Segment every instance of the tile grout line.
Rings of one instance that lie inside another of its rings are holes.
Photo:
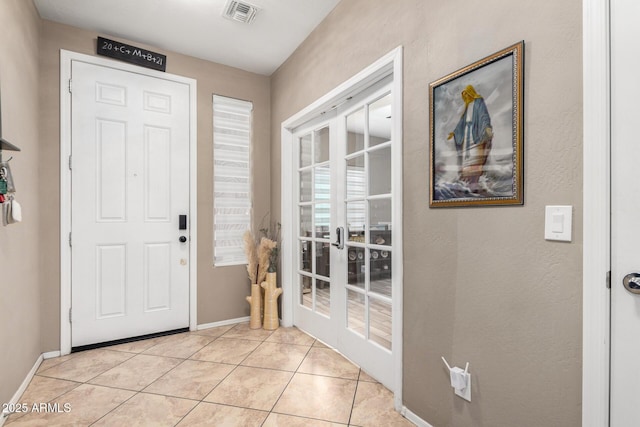
[[[141,390],[137,391],[133,390],[127,390],[130,391],[134,391],[134,394],[129,398],[122,402],[110,411],[105,414],[97,420],[90,425],[93,425],[110,414],[130,400],[136,396],[144,392],[144,390],[157,381],[184,363],[188,360],[194,360],[190,358],[191,356],[218,339],[220,336],[214,338],[198,350],[190,355],[189,357],[182,359],[182,362],[177,365],[157,378]],[[181,422],[194,408],[198,406],[198,404],[203,401],[199,400],[197,404],[183,416],[175,425]],[[143,352],[137,353],[138,355],[143,354],[154,356],[154,355],[143,353],[162,343],[159,343],[147,349],[143,350]],[[174,396],[170,396],[165,394],[153,393],[147,393],[148,394],[152,394],[167,397],[172,397],[179,398]],[[102,386],[110,388],[119,389],[121,388],[116,387]],[[180,398],[181,399],[198,401],[193,399]],[[167,357],[165,356],[156,356],[159,357]],[[210,338],[212,336],[207,336]]]
[[[240,366],[253,368],[258,369],[257,367],[246,366],[241,364],[245,361],[256,351],[260,348],[262,344],[264,344],[269,337],[273,335],[273,331],[269,336],[262,340],[258,346],[254,349],[243,359],[239,363],[235,365],[235,368],[230,371],[214,388],[205,395],[201,401],[201,403],[209,403],[222,405],[236,407],[238,406],[204,401],[205,398],[209,395],[217,388],[221,385],[223,381],[227,379],[231,374],[237,370]],[[269,417],[270,412],[269,410],[265,419]],[[251,409],[253,408],[237,407],[244,409]],[[227,339],[232,339],[231,337]],[[275,371],[279,370],[273,369]],[[264,424],[264,422],[260,425]]]
[[[165,356],[160,356],[143,353],[163,343],[158,343],[142,351],[137,353],[129,351],[114,350],[110,350],[108,348],[99,348],[102,349],[123,353],[131,354],[131,357],[130,357],[87,380],[84,382],[80,382],[80,384],[72,390],[74,390],[84,384],[96,387],[103,387],[112,389],[130,391],[135,393],[123,401],[115,407],[88,425],[93,425],[113,412],[135,397],[137,395],[143,392],[150,384],[146,386],[141,390],[134,390],[111,386],[107,386],[98,384],[91,384],[90,381],[111,370],[140,355],[144,355],[160,357],[167,357]],[[159,377],[153,380],[151,384],[186,361],[189,358],[168,357],[175,359],[183,359],[180,363]],[[214,339],[205,345],[205,346],[212,342],[217,338]],[[50,377],[46,378],[52,378],[59,379],[61,378]],[[70,391],[59,396],[61,397]],[[60,364],[66,363],[66,361]],[[72,358],[68,360],[74,359]]]
[[[197,403],[182,417],[173,425],[176,426],[179,424],[204,401],[203,399],[207,396],[225,379],[236,369],[234,368],[215,386],[199,400],[195,400]],[[193,353],[190,357],[192,356],[220,338],[226,333],[235,328],[235,326],[222,334],[216,337],[204,346],[199,350]],[[185,360],[190,360],[200,362],[215,363],[217,362],[202,361],[189,358]]]
[[[315,342],[315,340],[308,349],[304,356],[298,365],[295,371],[293,371],[293,374],[274,403],[269,411],[268,415],[267,416],[261,425],[263,425],[272,413],[274,413],[273,410],[277,405],[280,400],[293,379],[298,372],[298,370],[308,355]]]
[[[319,418],[275,412],[275,408],[297,374],[318,377],[333,378],[350,381],[354,381],[354,379],[331,375],[300,372],[301,367],[309,357],[314,348],[323,349],[317,345],[319,339],[309,336],[314,340],[309,344],[300,344],[293,342],[267,341],[276,335],[276,331],[272,331],[270,334],[259,340],[245,338],[242,334],[246,331],[236,329],[237,325],[222,334],[215,337],[202,334],[196,334],[206,338],[208,342],[185,358],[144,353],[163,343],[158,343],[140,352],[136,352],[104,348],[99,350],[122,353],[130,356],[85,381],[79,381],[71,379],[52,377],[38,373],[33,376],[74,383],[74,388],[50,398],[47,402],[58,400],[84,384],[95,387],[102,387],[115,390],[124,390],[134,393],[94,421],[91,421],[89,425],[94,425],[107,417],[139,395],[146,394],[178,399],[193,402],[194,406],[185,413],[174,425],[179,424],[201,404],[211,404],[266,413],[266,417],[260,425],[264,424],[271,414],[278,414],[286,416],[297,417],[326,422],[336,422]],[[234,373],[241,367],[287,373],[291,375],[277,398],[269,410],[256,409],[243,405],[236,405],[224,403],[210,402],[204,400],[209,395]],[[218,381],[216,385],[199,399],[171,395],[166,393],[145,391],[152,385],[185,364],[187,360],[228,366],[233,368]],[[117,368],[139,355],[144,355],[179,360],[179,363],[156,378],[139,390],[133,390],[111,385],[91,384],[90,382],[113,369]],[[286,346],[305,347],[306,351],[293,371],[269,367],[242,365],[261,348],[264,343],[272,344],[278,347]],[[251,341],[259,341],[259,344],[237,363],[231,363],[192,359],[194,355],[221,338]],[[358,374],[355,379],[356,384],[347,424],[351,423],[360,381],[364,372],[357,364]],[[241,335],[236,337],[224,337],[228,333],[232,333],[234,330]],[[65,363],[75,358],[70,359],[46,369],[42,372]],[[283,338],[294,339],[297,337],[287,336]],[[335,351],[332,347],[326,348]],[[27,388],[32,385],[32,381]]]
[[[212,403],[203,400],[210,394],[227,378],[241,365],[239,364],[235,364],[235,367],[209,391],[189,410],[175,425],[176,426],[179,424],[192,412],[201,404]],[[210,342],[199,350],[198,351],[202,350],[202,348],[206,347],[223,336],[237,327],[236,325],[227,331]],[[187,359],[200,362],[217,363],[228,365],[233,365],[233,364],[218,362],[203,361],[194,359]],[[255,351],[258,347],[248,354],[249,355]],[[190,357],[194,355],[192,354]]]
[[[75,381],[66,380],[62,380],[58,378],[46,377],[42,378],[56,379],[54,380],[67,381],[77,384],[71,389],[61,393],[43,403],[50,403],[82,385],[82,383]],[[8,422],[8,416],[5,420],[6,424],[10,424],[26,415],[30,414],[31,412],[23,413],[19,416]],[[33,382],[33,381],[37,375],[36,373],[33,378],[32,378],[20,399],[22,399],[24,395]],[[17,412],[9,413],[9,417],[13,415],[18,414]],[[36,403],[37,402],[32,402],[32,405]]]
[[[88,425],[90,426],[94,425],[98,422],[122,406],[127,402],[132,399],[137,395],[141,393],[138,391],[139,392],[134,392],[134,394],[127,399],[126,399],[119,404],[111,410],[106,413],[93,422]],[[127,390],[130,391],[132,390]]]
[[[359,385],[360,385],[360,378],[362,371],[361,367],[359,370],[358,378],[356,381],[356,387],[354,391],[354,394],[351,408],[349,416],[348,425],[351,425],[351,421],[355,404],[357,394]]]
[[[130,397],[122,402],[89,425],[93,425],[95,424],[112,413],[139,394],[142,393],[145,388],[150,385],[145,386],[142,390],[134,390],[124,389],[116,387],[110,386],[105,386],[97,384],[88,384],[89,379],[85,384],[110,388],[113,389],[125,390],[135,392]],[[92,379],[94,379],[101,375],[118,366],[119,366],[139,355],[145,354],[144,352],[161,344],[157,344],[153,346],[138,353],[134,353],[134,355],[130,358],[125,360],[119,364],[103,372]],[[167,372],[167,373],[179,366],[187,359],[183,359],[183,361]],[[166,373],[155,379],[152,383],[156,381],[160,378],[166,374]],[[117,351],[116,349],[111,351]]]

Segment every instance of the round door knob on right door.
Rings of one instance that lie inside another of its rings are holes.
[[[630,292],[636,294],[640,294],[640,273],[631,273],[626,275],[623,279],[623,284],[626,289]]]
[[[185,243],[187,241],[187,237],[185,236],[181,236],[180,235],[179,240],[181,243]]]

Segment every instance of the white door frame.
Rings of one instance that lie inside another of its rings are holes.
[[[281,123],[281,207],[282,241],[286,242],[282,249],[282,265],[283,281],[282,322],[284,326],[292,326],[294,305],[292,279],[295,275],[293,247],[289,243],[294,241],[294,194],[296,194],[293,163],[293,129],[322,113],[340,104],[350,96],[356,94],[385,76],[393,73],[394,77],[392,85],[393,98],[392,105],[393,128],[400,144],[402,143],[402,114],[403,96],[402,46],[399,46],[301,111]],[[393,366],[395,382],[394,401],[397,410],[402,410],[402,321],[403,305],[402,232],[402,150],[392,150],[393,175],[392,180],[392,192],[394,200],[393,216],[394,220],[394,259],[398,260],[393,266],[393,274],[400,285],[393,297],[392,313],[392,329]]]
[[[196,80],[94,56],[61,50],[60,57],[60,349],[62,356],[71,352],[71,324],[69,320],[69,311],[71,307],[71,249],[69,243],[69,235],[71,231],[71,172],[69,168],[69,156],[71,152],[71,95],[69,90],[72,61],[80,61],[92,64],[185,84],[189,86],[190,106],[189,142],[190,182],[189,230],[190,234],[189,301],[189,328],[194,331],[197,327],[197,185],[197,85]]]
[[[610,268],[610,121],[610,0],[583,0],[583,288],[582,427],[600,427],[609,425],[609,409],[610,291],[607,287],[607,279]]]

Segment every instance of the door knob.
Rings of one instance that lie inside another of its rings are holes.
[[[640,273],[631,273],[626,275],[623,279],[623,284],[626,289],[630,292],[636,294],[640,294]]]
[[[344,231],[343,227],[338,227],[337,229],[336,227],[337,241],[333,243],[331,243],[331,244],[339,249],[343,249],[344,247],[344,236],[343,238]]]
[[[180,235],[179,240],[181,243],[185,243],[187,241],[187,237],[185,236],[181,236]]]

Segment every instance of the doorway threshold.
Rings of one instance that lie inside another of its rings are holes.
[[[121,339],[98,343],[74,347],[71,348],[71,353],[74,353],[89,350],[106,347],[127,343],[165,336],[188,332],[190,327],[186,327],[177,329],[133,337]]]

